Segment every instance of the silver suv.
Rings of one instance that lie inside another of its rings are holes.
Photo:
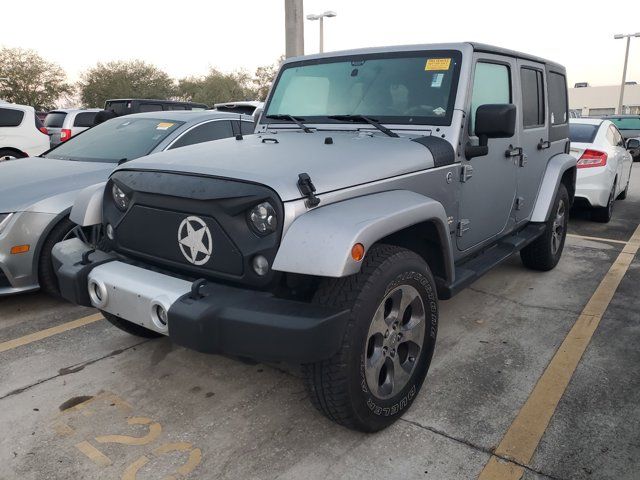
[[[410,407],[425,379],[434,350],[438,325],[439,300],[449,298],[517,251],[526,267],[544,271],[554,268],[563,252],[569,210],[575,191],[576,162],[570,155],[566,80],[564,67],[537,57],[480,44],[463,43],[378,48],[292,58],[282,65],[254,134],[150,156],[117,168],[105,185],[84,191],[74,207],[71,217],[81,225],[101,224],[107,236],[96,246],[72,239],[53,248],[62,296],[75,303],[99,308],[113,325],[138,336],[169,335],[174,342],[204,352],[230,354],[262,360],[302,363],[311,402],[329,418],[347,427],[370,432],[389,426]]]
[[[50,142],[52,147],[70,139],[70,138],[95,125],[95,116],[102,109],[60,109],[49,112],[45,118],[44,125],[47,129],[50,137]]]

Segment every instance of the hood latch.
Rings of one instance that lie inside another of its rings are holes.
[[[310,208],[316,207],[321,201],[315,194],[316,189],[308,173],[299,173],[297,185],[301,194],[307,197],[306,204],[307,207]]]

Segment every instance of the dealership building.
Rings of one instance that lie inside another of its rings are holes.
[[[620,93],[620,85],[610,86],[590,86],[587,84],[581,84],[586,86],[569,88],[569,108],[581,112],[582,116],[596,116],[619,113],[628,114],[640,114],[640,84],[629,84],[625,85],[622,113],[617,111]]]

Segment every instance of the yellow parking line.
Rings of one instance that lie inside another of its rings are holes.
[[[577,367],[579,362],[617,289],[640,247],[640,225],[635,232],[606,274],[542,375],[497,448],[479,476],[478,480],[519,480],[522,476],[525,469],[521,466],[529,463]],[[516,465],[501,461],[496,456],[512,460]]]
[[[583,236],[584,235],[570,234],[568,232],[567,237],[568,237],[587,240],[592,241],[604,242],[620,244],[626,245],[628,242],[620,240],[611,239],[599,237]]]
[[[96,464],[103,467],[111,465],[112,463],[111,459],[104,454],[99,450],[92,445],[87,441],[83,441],[75,445],[77,449],[81,451],[84,454]]]
[[[97,313],[53,327],[30,334],[11,340],[0,343],[0,353],[9,350],[35,342],[70,330],[84,326],[103,319],[101,314]]]

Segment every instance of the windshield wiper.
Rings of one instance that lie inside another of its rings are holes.
[[[313,133],[313,130],[300,121],[305,119],[301,117],[295,117],[291,115],[287,114],[272,114],[265,117],[269,119],[280,120],[288,120],[296,124],[306,133]]]
[[[399,137],[399,135],[387,128],[382,125],[376,120],[366,116],[360,115],[332,115],[328,117],[328,118],[340,121],[359,122],[365,122],[373,126],[382,132],[391,137]]]

